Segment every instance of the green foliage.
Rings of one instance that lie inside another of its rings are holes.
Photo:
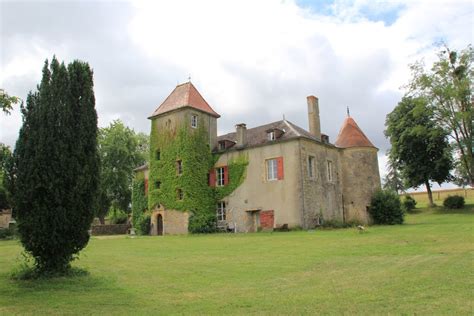
[[[405,195],[405,196],[402,203],[403,208],[405,212],[409,212],[416,208],[416,204],[417,204],[416,200],[414,199],[409,195]]]
[[[99,161],[97,153],[97,118],[93,88],[93,72],[87,63],[75,61],[66,66],[54,57],[50,66],[45,62],[42,79],[37,91],[28,93],[26,108],[22,107],[23,121],[14,153],[15,186],[14,197],[20,239],[26,251],[31,254],[35,262],[35,269],[41,274],[64,272],[70,268],[70,262],[89,241],[88,231],[92,222],[99,182]]]
[[[13,110],[13,106],[11,105],[19,103],[21,100],[20,98],[15,96],[11,96],[6,93],[4,89],[0,89],[0,109],[6,114],[10,114],[10,111]]]
[[[465,200],[464,197],[456,195],[452,196],[448,196],[443,202],[443,206],[449,209],[461,209],[463,208],[465,204]]]
[[[402,224],[404,220],[404,212],[401,206],[400,198],[394,191],[388,190],[378,190],[372,198],[370,207],[369,208],[369,212],[375,224],[383,224],[387,225]]]
[[[132,196],[132,221],[133,227],[138,228],[140,223],[141,219],[146,211],[148,206],[148,201],[147,196],[145,193],[145,181],[143,177],[143,173],[138,173],[133,183]]]
[[[388,171],[386,175],[383,180],[383,188],[388,190],[392,190],[398,193],[403,192],[404,192],[405,188],[399,171],[399,167],[396,160],[392,158],[389,156],[387,167]]]
[[[15,235],[15,229],[9,228],[0,228],[0,239],[12,239]]]
[[[244,155],[240,155],[236,158],[228,162],[229,182],[226,186],[216,187],[215,190],[215,199],[216,203],[220,200],[232,193],[235,189],[241,185],[245,179],[246,175],[246,170],[248,163],[248,158]]]
[[[436,125],[434,121],[433,113],[427,105],[426,99],[422,98],[416,98],[404,97],[394,110],[387,116],[385,133],[390,139],[391,144],[390,155],[390,160],[395,161],[398,168],[400,169],[401,175],[407,187],[416,187],[424,183],[431,198],[431,191],[429,181],[434,181],[440,184],[450,179],[450,171],[453,167],[450,147],[447,138],[447,134],[444,129]]]
[[[9,183],[11,178],[10,171],[10,166],[12,162],[12,153],[9,147],[2,143],[0,143],[0,209],[7,209],[11,208],[12,204],[11,192],[9,191],[10,187]]]
[[[438,54],[438,60],[434,62],[430,70],[425,70],[425,66],[421,61],[411,65],[412,79],[408,86],[408,96],[421,96],[428,101],[429,106],[433,109],[435,122],[443,128],[448,131],[453,140],[456,151],[456,164],[457,183],[474,185],[473,144],[472,140],[473,114],[472,94],[474,71],[472,66],[474,54],[471,44],[461,51],[451,51],[448,47],[444,47]]]
[[[336,228],[334,229],[344,228],[355,227],[361,223],[354,221],[352,221],[344,222],[340,220],[323,220],[321,226],[321,227],[326,228]]]
[[[100,175],[101,183],[101,196],[99,208],[96,211],[96,215],[100,218],[105,216],[112,204],[121,209],[130,212],[130,207],[132,191],[133,169],[140,165],[144,164],[148,155],[148,144],[146,135],[140,133],[136,134],[133,130],[128,128],[119,120],[114,120],[108,127],[100,129],[98,138],[99,152],[101,159],[101,171]]]
[[[109,212],[109,213],[108,217],[112,224],[125,224],[127,221],[128,217],[127,213],[126,213],[122,210],[113,206],[112,206]]]
[[[157,132],[153,120],[150,145],[150,163],[148,209],[153,209],[161,204],[167,209],[183,211],[191,211],[194,215],[190,217],[189,226],[191,230],[198,226],[215,227],[215,206],[214,190],[208,184],[208,173],[214,162],[208,143],[208,137],[202,121],[199,128],[193,130],[183,127],[177,131],[168,130]],[[177,160],[182,161],[182,175],[177,174]],[[178,199],[177,189],[183,190],[183,200]],[[161,159],[157,159],[156,153],[159,149]],[[158,189],[158,180],[161,184]]]
[[[215,213],[217,201],[232,193],[245,179],[245,172],[248,161],[247,157],[241,156],[228,163],[229,185],[215,188],[208,186],[208,174],[219,157],[211,153],[208,143],[208,135],[204,127],[204,122],[199,123],[199,129],[190,129],[185,126],[177,130],[171,130],[157,131],[155,121],[153,121],[150,139],[150,164],[148,200],[148,209],[152,210],[162,204],[167,209],[192,212],[189,221],[189,231],[193,233],[207,233],[216,231],[216,217]],[[177,160],[182,161],[182,174],[177,174]],[[183,190],[183,200],[178,199],[177,189]],[[144,209],[137,195],[137,208]]]
[[[139,219],[138,226],[137,224],[138,232],[141,235],[147,235],[150,233],[151,225],[151,217],[150,213],[147,212],[143,214],[142,215]]]

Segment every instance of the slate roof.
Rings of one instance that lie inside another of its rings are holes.
[[[335,145],[340,148],[361,147],[375,147],[366,136],[359,127],[355,121],[352,117],[347,117],[345,120],[336,140]]]
[[[220,115],[214,111],[201,95],[195,87],[191,82],[188,82],[183,84],[177,85],[175,89],[171,93],[157,109],[153,112],[149,118],[152,118],[161,114],[185,107],[191,107],[193,108],[209,114],[219,119]]]
[[[247,129],[246,133],[246,137],[247,141],[246,147],[251,147],[273,142],[281,140],[285,140],[303,137],[316,141],[321,142],[311,134],[307,131],[300,127],[286,120],[281,120],[276,122],[271,123],[253,128]],[[278,139],[270,142],[267,138],[267,131],[274,128],[279,129],[284,131],[283,135]],[[218,141],[225,140],[229,140],[235,142],[237,139],[236,132],[232,132],[224,135],[218,136]]]

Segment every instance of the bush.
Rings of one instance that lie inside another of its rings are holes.
[[[375,224],[386,224],[391,225],[398,224],[402,224],[404,220],[404,212],[401,206],[400,198],[395,192],[388,190],[378,190],[372,198],[370,207],[369,208],[369,212]]]
[[[403,209],[407,212],[409,212],[416,208],[416,204],[417,204],[416,200],[411,197],[410,195],[406,195],[402,203],[403,207]]]
[[[1,229],[0,230],[0,239],[13,239],[15,235],[15,230],[10,228],[3,228]]]
[[[140,235],[147,235],[150,233],[151,223],[151,215],[147,213],[143,214],[139,221],[138,230],[140,231],[138,231]]]
[[[128,216],[124,211],[119,209],[114,208],[110,208],[112,209],[109,212],[109,216],[108,216],[112,224],[124,224],[127,222]]]
[[[216,217],[214,213],[211,214],[205,213],[201,214],[194,214],[190,216],[189,220],[189,224],[188,231],[194,234],[199,233],[214,233],[218,230],[217,229]]]
[[[452,196],[449,196],[445,199],[443,203],[444,207],[448,208],[449,209],[462,209],[464,206],[465,202],[464,197],[456,195]]]
[[[360,223],[353,221],[344,222],[340,220],[323,220],[321,226],[321,227],[326,228],[334,228],[336,229],[341,228],[345,228],[354,227],[358,225],[360,225]]]

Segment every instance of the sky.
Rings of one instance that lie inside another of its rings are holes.
[[[403,86],[410,80],[409,65],[420,60],[431,66],[442,42],[454,50],[464,48],[473,42],[474,2],[457,0],[399,1],[338,0],[332,1],[289,0],[111,1],[22,1],[0,0],[0,88],[25,100],[28,92],[35,89],[41,78],[41,70],[45,60],[56,56],[67,63],[77,59],[87,61],[94,70],[95,96],[100,128],[106,126],[117,118],[138,132],[150,133],[150,122],[147,118],[178,84],[191,80],[213,109],[222,116],[218,121],[218,134],[233,132],[237,123],[245,123],[250,128],[284,118],[308,130],[306,96],[315,94],[319,99],[322,132],[334,143],[349,106],[351,115],[378,149],[381,175],[385,175],[386,153],[390,145],[384,134],[386,115],[392,111],[404,94]],[[13,147],[22,123],[18,105],[10,116],[0,114],[0,141]]]

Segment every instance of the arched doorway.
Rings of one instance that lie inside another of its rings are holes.
[[[162,236],[163,234],[163,219],[161,214],[158,214],[157,219],[157,235]]]

